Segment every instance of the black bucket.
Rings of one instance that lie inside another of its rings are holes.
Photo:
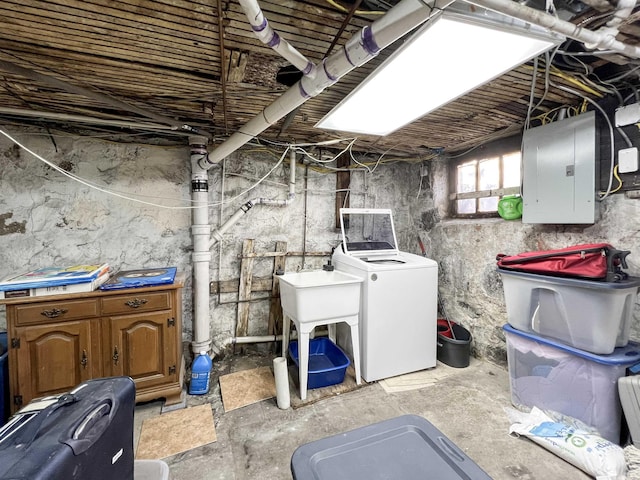
[[[472,339],[471,333],[459,324],[451,322],[451,327],[455,338],[449,337],[438,333],[437,338],[437,359],[443,363],[452,367],[459,368],[463,368],[468,366],[470,362],[470,346]]]

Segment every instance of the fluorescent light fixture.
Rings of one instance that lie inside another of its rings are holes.
[[[445,10],[422,27],[353,91],[316,124],[318,128],[373,135],[386,135],[467,93],[549,49],[563,40],[561,36],[549,34],[541,28],[475,6],[473,16],[467,5],[468,12],[462,14],[459,8]]]

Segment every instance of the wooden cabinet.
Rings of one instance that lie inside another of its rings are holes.
[[[68,391],[89,378],[129,375],[136,383],[136,401],[144,401],[164,397],[167,405],[180,402],[183,384],[184,366],[181,337],[182,329],[181,313],[183,277],[178,275],[175,284],[115,291],[102,291],[41,297],[30,297],[1,300],[0,304],[6,304],[9,353],[9,375],[12,413],[35,398]]]

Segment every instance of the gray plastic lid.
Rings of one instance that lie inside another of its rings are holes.
[[[320,440],[298,447],[291,458],[291,469],[295,480],[374,480],[391,479],[414,480],[492,480],[485,472],[439,430],[424,418],[414,415],[405,415]]]

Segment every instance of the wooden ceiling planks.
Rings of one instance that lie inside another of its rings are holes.
[[[6,0],[0,4],[0,13],[4,18],[0,36],[0,59],[53,76],[70,83],[114,96],[127,103],[207,129],[222,137],[235,131],[279,97],[288,88],[276,82],[276,74],[287,62],[255,37],[238,0],[222,1],[222,12],[218,12],[218,1],[208,0]],[[390,149],[397,155],[428,155],[432,148],[455,149],[517,130],[523,124],[529,104],[532,68],[520,67],[387,137],[359,136],[356,148],[366,151],[383,152]],[[261,0],[260,4],[272,27],[311,61],[321,62],[349,11],[323,0]],[[61,91],[0,70],[0,105],[109,118],[137,118],[133,115],[92,99]],[[355,70],[298,109],[286,131],[278,138],[282,121],[265,131],[264,137],[303,141],[345,137],[351,134],[313,129],[314,125],[402,43],[398,41],[364,66]],[[357,13],[340,36],[334,51],[379,15]],[[540,112],[562,104],[575,105],[581,101],[573,95],[550,89]],[[540,68],[535,88],[536,102],[545,91]],[[223,61],[228,68],[224,95],[221,80]],[[221,60],[221,38],[229,58]],[[565,79],[553,78],[560,84],[566,84]],[[222,128],[226,117],[229,126]]]

